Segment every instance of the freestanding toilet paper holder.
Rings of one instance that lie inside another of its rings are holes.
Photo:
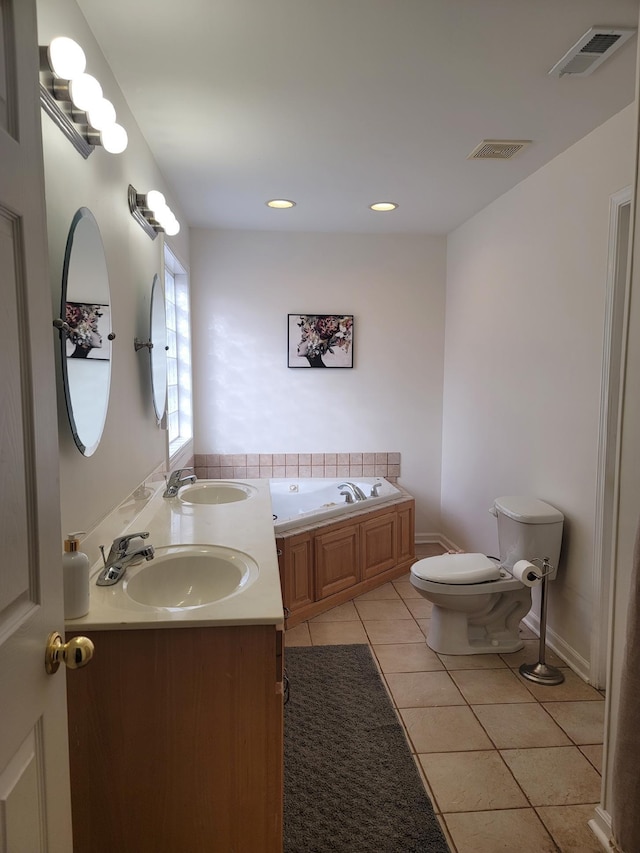
[[[541,591],[541,608],[539,624],[539,661],[532,664],[522,664],[519,668],[520,674],[525,678],[535,683],[547,685],[556,685],[565,681],[564,676],[560,669],[546,663],[545,658],[546,625],[547,611],[547,600],[546,591],[548,576],[553,570],[548,558],[541,559],[537,558],[531,559],[532,563],[542,563],[542,574],[538,576],[542,578]]]

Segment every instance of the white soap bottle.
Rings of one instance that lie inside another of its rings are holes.
[[[89,610],[89,573],[90,567],[88,558],[86,554],[78,550],[79,542],[78,536],[83,535],[82,531],[68,534],[64,542],[64,551],[62,559],[63,568],[64,612],[65,619],[73,619],[81,617],[87,614]]]

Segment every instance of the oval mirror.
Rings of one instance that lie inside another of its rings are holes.
[[[70,228],[65,251],[62,286],[61,317],[66,324],[61,335],[63,380],[68,416],[76,445],[85,456],[92,456],[99,444],[107,415],[111,370],[111,334],[110,293],[105,254],[98,225],[90,209],[82,207],[76,212]]]
[[[164,288],[159,277],[155,275],[153,280],[151,298],[150,325],[150,340],[152,344],[150,352],[151,376],[153,402],[157,421],[161,421],[165,414],[167,394],[167,337],[165,299]]]

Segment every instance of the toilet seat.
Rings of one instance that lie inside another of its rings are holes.
[[[507,576],[506,572],[499,567],[496,562],[479,553],[461,553],[459,554],[445,554],[420,560],[412,566],[411,571],[414,575],[423,580],[443,584],[468,585],[498,580]]]

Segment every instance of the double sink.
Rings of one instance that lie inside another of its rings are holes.
[[[275,554],[267,480],[254,486],[247,482],[202,480],[182,487],[176,497],[165,498],[158,492],[136,522],[144,525],[155,552],[153,559],[127,567],[124,577],[111,587],[91,585],[92,607],[132,613],[132,620],[157,621],[164,618],[189,618],[188,611],[202,612],[203,619],[207,606],[228,602],[251,588],[262,575],[264,564],[271,565]],[[231,611],[241,613],[235,603]],[[250,613],[256,608],[249,600]]]

